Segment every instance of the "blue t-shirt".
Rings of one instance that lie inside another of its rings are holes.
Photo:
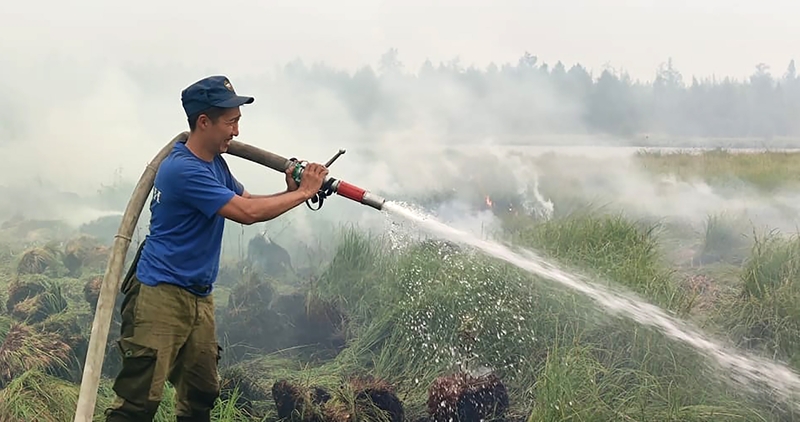
[[[136,277],[144,284],[153,286],[159,283],[170,283],[184,287],[199,286],[212,286],[218,274],[222,238],[225,218],[216,213],[236,194],[241,195],[245,188],[232,175],[225,160],[217,154],[212,162],[207,162],[194,155],[183,142],[178,142],[168,156],[162,162],[156,174],[150,205],[151,216],[149,232],[137,268]],[[200,296],[207,296],[211,291],[210,287],[205,293],[193,292]]]

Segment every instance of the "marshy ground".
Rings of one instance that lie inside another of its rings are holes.
[[[216,295],[218,332],[223,351],[223,394],[214,414],[217,421],[490,421],[612,421],[782,421],[800,419],[791,407],[771,397],[737,390],[719,379],[720,373],[705,357],[653,330],[597,311],[590,300],[504,263],[449,242],[420,238],[398,243],[386,235],[344,226],[322,265],[303,269],[284,248],[259,236],[247,240],[247,255],[223,262]],[[491,236],[541,253],[580,272],[630,290],[731,345],[800,368],[800,240],[790,232],[798,210],[791,193],[800,180],[800,153],[734,154],[712,150],[701,154],[640,154],[625,163],[548,155],[530,159],[538,170],[540,194],[554,205],[549,213],[531,212],[529,193],[488,188],[467,199],[477,208],[492,212],[501,223]],[[98,289],[104,271],[111,238],[94,238],[55,221],[34,221],[22,216],[0,223],[0,421],[71,421]],[[119,326],[113,321],[98,402],[97,417],[112,398],[110,384],[120,365],[113,344]],[[171,421],[172,391],[169,387],[157,421]],[[447,195],[432,195],[421,202],[447,201]]]

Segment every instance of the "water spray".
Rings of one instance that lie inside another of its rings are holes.
[[[176,143],[185,141],[188,137],[188,132],[182,132],[163,147],[146,167],[131,195],[114,241],[104,277],[101,285],[90,336],[75,414],[74,422],[92,422],[94,414],[99,384],[116,296],[119,291],[123,266],[134,230],[153,185],[156,173],[161,163],[169,154]],[[292,167],[292,177],[299,185],[307,162],[287,158],[238,141],[231,141],[228,153],[265,166],[282,173]],[[327,176],[320,190],[306,203],[309,208],[315,211],[321,208],[325,199],[333,193],[379,210],[383,209],[385,199],[344,181]],[[346,151],[340,150],[326,164],[327,168]],[[312,208],[311,203],[319,203],[316,208]]]

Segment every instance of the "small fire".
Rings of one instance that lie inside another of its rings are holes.
[[[489,208],[493,207],[493,203],[490,197],[487,195],[485,198],[485,203]]]

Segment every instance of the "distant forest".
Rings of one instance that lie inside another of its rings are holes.
[[[775,69],[754,59],[753,72],[743,80],[727,76],[684,76],[669,58],[644,82],[632,79],[626,72],[611,68],[589,70],[580,64],[546,63],[526,52],[516,62],[478,67],[465,66],[456,59],[436,64],[427,61],[417,68],[404,65],[397,49],[389,49],[372,64],[352,71],[317,62],[307,63],[299,59],[249,75],[226,69],[224,63],[210,63],[205,71],[179,63],[124,63],[121,69],[141,106],[177,110],[180,90],[190,83],[186,76],[220,72],[228,75],[239,93],[257,96],[256,106],[247,116],[266,116],[300,138],[372,142],[376,140],[433,140],[437,142],[479,142],[488,138],[503,143],[538,144],[596,143],[599,135],[604,135],[605,143],[629,145],[692,145],[800,147],[800,79],[793,59]],[[23,134],[26,125],[37,125],[35,104],[19,110],[14,95],[0,96],[0,139]],[[104,80],[105,69],[74,69],[72,76],[89,84]],[[68,103],[93,92],[76,90],[62,100]],[[54,67],[69,69],[68,63],[55,62]]]
[[[521,137],[541,135],[572,135],[604,133],[616,137],[665,137],[746,138],[764,141],[800,137],[800,82],[794,60],[790,61],[784,70],[776,74],[765,63],[756,64],[750,77],[743,81],[729,77],[685,78],[669,58],[655,72],[653,82],[634,81],[624,72],[606,69],[595,75],[578,63],[568,68],[560,62],[550,64],[539,61],[536,56],[526,53],[517,62],[499,66],[492,64],[483,69],[462,66],[455,60],[435,66],[429,61],[415,71],[404,68],[396,49],[391,49],[382,56],[376,69],[366,66],[355,72],[341,71],[323,64],[307,65],[297,60],[280,68],[277,77],[270,81],[270,88],[303,98],[304,92],[319,94],[318,88],[332,93],[347,109],[351,117],[363,128],[372,131],[396,130],[413,126],[423,119],[439,126],[450,136],[496,136]]]

